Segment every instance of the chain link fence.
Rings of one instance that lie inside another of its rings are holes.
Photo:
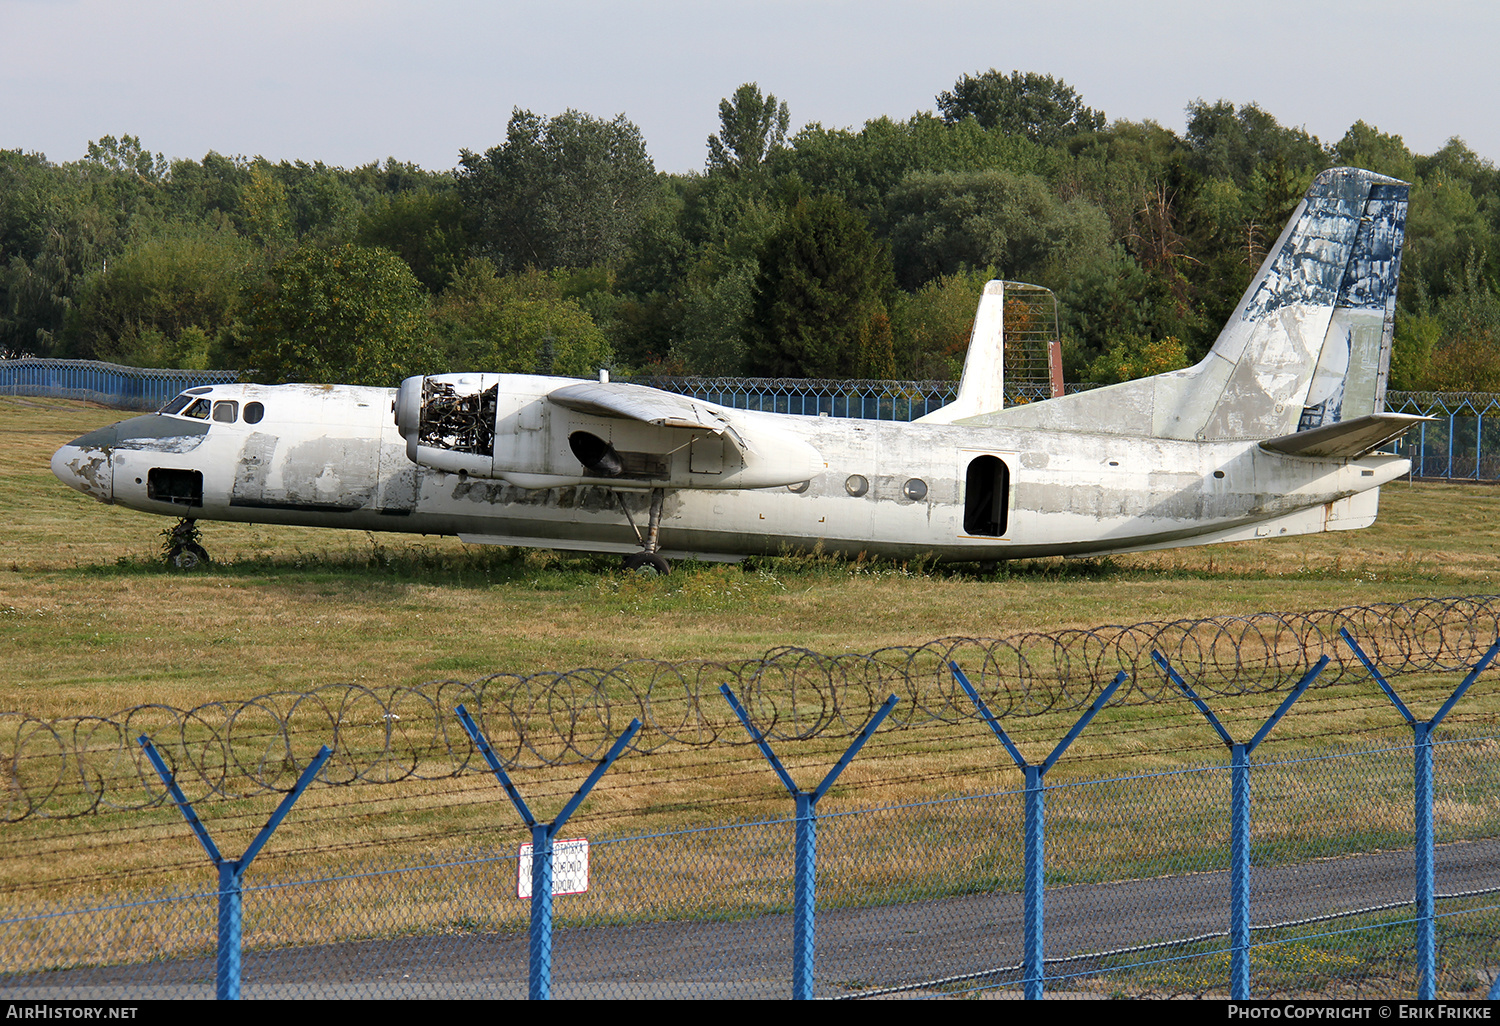
[[[1049,783],[1046,789],[1045,992],[1121,997],[1228,996],[1230,959],[1229,770],[1224,764],[1191,769]],[[1021,995],[1025,931],[1023,790],[1009,789],[895,806],[841,809],[819,814],[814,997]],[[518,897],[518,848],[527,836],[496,787],[491,798],[499,825],[479,847],[443,858],[342,859],[330,850],[322,872],[252,872],[244,893],[243,997],[516,998],[528,994],[528,903]],[[1250,993],[1255,997],[1390,998],[1418,993],[1412,882],[1413,748],[1281,752],[1257,761],[1253,771]],[[578,835],[591,834],[588,891],[554,896],[550,995],[579,998],[787,998],[792,992],[796,927],[793,890],[796,822],[788,817],[618,837],[580,817]],[[107,880],[95,900],[13,906],[0,923],[0,990],[10,999],[108,999],[211,997],[215,993],[216,890],[111,896]],[[1437,744],[1437,996],[1483,997],[1500,965],[1500,737],[1478,734]]]

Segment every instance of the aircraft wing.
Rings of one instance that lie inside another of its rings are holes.
[[[1399,437],[1416,424],[1436,418],[1410,414],[1390,413],[1376,413],[1267,440],[1260,443],[1263,448],[1288,455],[1329,459],[1355,459],[1374,451],[1386,443]]]
[[[737,448],[744,449],[742,441],[729,422],[710,405],[690,397],[667,392],[646,386],[617,382],[584,382],[561,387],[547,394],[548,401],[571,410],[597,416],[627,419],[664,427],[703,430],[727,437]]]

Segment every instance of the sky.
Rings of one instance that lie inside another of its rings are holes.
[[[1500,159],[1494,58],[1500,38],[1500,3],[1480,2],[1165,0],[1150,2],[915,0],[611,0],[426,0],[257,0],[256,4],[190,0],[0,0],[0,148],[43,153],[55,163],[79,159],[92,139],[130,134],[166,157],[200,159],[209,152],[355,166],[392,157],[438,171],[455,167],[461,150],[483,151],[504,141],[506,121],[517,106],[548,117],[570,108],[608,119],[623,113],[640,128],[658,171],[701,170],[719,101],[750,80],[789,105],[794,130],[807,123],[858,128],[868,119],[936,110],[935,97],[962,76],[991,69],[1041,72],[1063,79],[1110,119],[1153,120],[1181,134],[1187,105],[1197,99],[1257,103],[1280,121],[1335,143],[1357,119],[1401,137],[1415,153],[1432,153],[1457,135],[1486,160]]]

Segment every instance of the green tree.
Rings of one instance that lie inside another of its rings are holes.
[[[480,257],[466,263],[442,296],[435,317],[448,371],[466,371],[593,376],[599,368],[611,366],[613,356],[607,340],[584,308],[576,300],[565,297],[560,279],[535,269],[500,277],[491,261]]]
[[[899,361],[897,372],[901,377],[916,379],[956,380],[961,374],[973,328],[976,310],[985,284],[996,276],[992,267],[939,276],[926,282],[913,294],[899,294],[893,316],[894,348]]]
[[[331,169],[319,162],[312,164],[299,160],[293,164],[282,162],[274,171],[285,186],[289,215],[289,225],[299,243],[314,241],[320,244],[339,244],[352,241],[359,224],[362,206],[353,189],[344,179],[348,175],[340,169]]]
[[[1134,334],[1117,334],[1112,337],[1108,350],[1090,365],[1086,380],[1107,384],[1156,375],[1185,367],[1188,363],[1187,347],[1180,340],[1171,336],[1151,340]]]
[[[789,111],[786,103],[778,101],[774,95],[762,96],[757,83],[746,83],[737,88],[732,99],[722,99],[719,107],[720,129],[717,134],[708,138],[708,167],[710,171],[721,170],[740,172],[758,168],[766,158],[782,148],[789,125]]]
[[[268,281],[252,296],[246,320],[250,339],[250,359],[260,378],[269,382],[302,381],[392,386],[408,375],[431,369],[434,359],[430,345],[426,295],[403,260],[386,250],[345,245],[328,249],[303,247],[272,267]]]
[[[779,229],[771,234],[762,247],[745,332],[747,370],[770,376],[829,378],[877,377],[893,371],[892,336],[888,310],[895,291],[889,249],[875,238],[864,220],[835,195],[798,200]]]
[[[1333,147],[1335,158],[1340,165],[1363,168],[1408,182],[1414,181],[1416,174],[1415,157],[1407,148],[1400,136],[1386,134],[1358,119],[1348,130],[1342,139]]]
[[[1243,188],[1258,174],[1264,182],[1279,178],[1301,182],[1300,188],[1292,186],[1297,199],[1304,192],[1313,175],[1331,164],[1333,154],[1304,129],[1283,126],[1271,115],[1252,102],[1236,109],[1233,103],[1222,100],[1209,104],[1200,99],[1188,105],[1187,142],[1195,169],[1208,177],[1232,180]]]
[[[0,344],[8,351],[58,356],[64,324],[85,276],[123,249],[133,224],[150,218],[141,184],[132,175],[128,183],[117,183],[115,173],[95,164],[52,165],[41,155],[0,150],[0,286],[5,296],[0,311]]]
[[[1049,284],[1067,276],[1069,268],[1081,261],[1099,258],[1110,247],[1110,224],[1104,213],[1083,197],[1061,202],[1039,177],[997,171],[912,174],[893,192],[886,205],[887,234],[893,250],[898,283],[910,290],[939,275],[951,275],[963,267],[996,266],[1006,278]]]
[[[1442,334],[1429,362],[1425,387],[1446,391],[1500,392],[1500,297],[1493,282],[1484,278],[1477,258],[1472,254],[1461,270],[1452,274],[1453,281],[1446,296],[1438,303],[1435,313]]]
[[[775,175],[799,181],[810,191],[840,193],[850,205],[863,210],[873,220],[879,220],[886,198],[910,173],[997,170],[1046,176],[1060,167],[1064,154],[1038,146],[1023,136],[988,130],[971,118],[952,125],[929,113],[920,113],[901,123],[884,117],[869,121],[858,133],[843,129],[826,129],[816,123],[805,126],[770,163]]]
[[[359,245],[384,247],[402,257],[422,284],[432,292],[439,292],[463,264],[468,247],[468,238],[463,226],[464,210],[454,190],[435,192],[424,190],[380,196],[363,213],[356,239]]]
[[[458,181],[460,196],[471,216],[470,233],[478,248],[502,270],[607,264],[618,260],[658,192],[655,172],[638,129],[622,115],[607,122],[570,110],[547,121],[517,107],[508,123],[506,142],[481,155],[463,150]]]
[[[87,275],[68,320],[66,345],[70,356],[146,366],[205,367],[209,361],[209,346],[232,330],[241,305],[242,289],[259,275],[259,265],[253,246],[230,231],[205,231],[181,224],[168,234],[146,240],[109,261],[108,266]]]
[[[118,139],[112,136],[105,136],[98,140],[89,142],[82,164],[98,168],[108,175],[134,178],[147,183],[156,184],[162,181],[168,171],[168,164],[162,154],[152,154],[142,146],[138,137],[126,134]]]
[[[972,116],[982,127],[1014,135],[1023,135],[1035,142],[1050,146],[1076,135],[1103,129],[1106,123],[1105,115],[1086,106],[1075,90],[1060,79],[1035,73],[1014,71],[1008,76],[992,68],[987,72],[962,76],[951,91],[944,91],[937,96],[937,104],[947,122],[953,124]]]
[[[286,188],[275,176],[269,164],[258,157],[256,162],[250,167],[246,181],[240,192],[238,224],[242,233],[262,247],[268,262],[275,262],[288,253],[293,245],[294,235],[293,219]]]

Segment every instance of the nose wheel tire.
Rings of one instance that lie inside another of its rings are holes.
[[[177,570],[189,571],[209,565],[211,561],[206,551],[194,542],[183,545],[175,546],[168,552],[168,563]]]
[[[627,571],[653,571],[664,576],[670,572],[670,565],[663,557],[653,552],[638,552],[626,556],[623,561],[623,568]]]

